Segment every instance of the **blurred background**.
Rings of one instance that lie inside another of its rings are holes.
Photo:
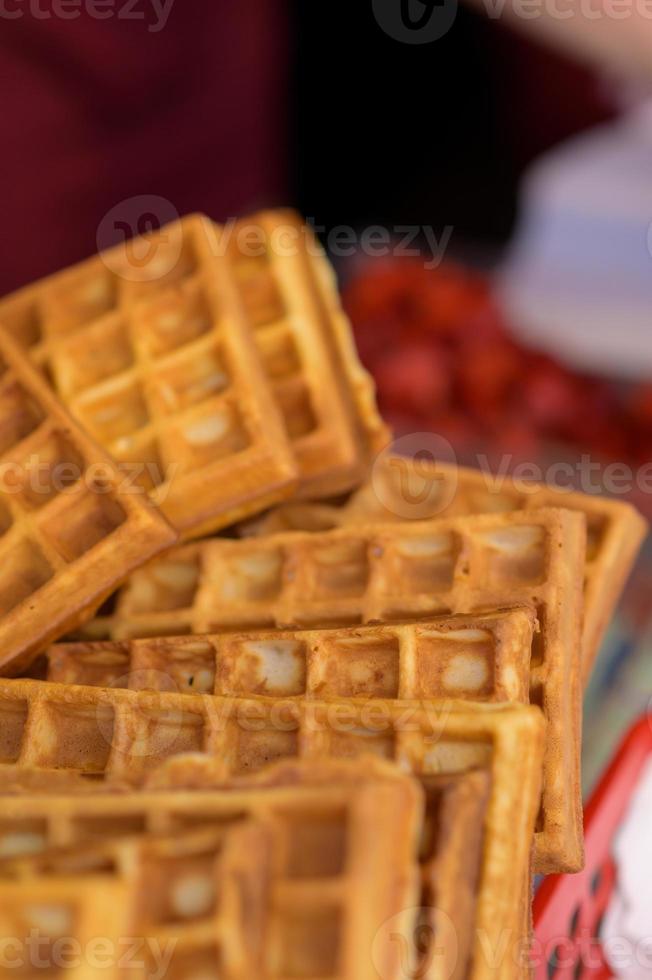
[[[608,0],[541,0],[541,19],[519,15],[518,0],[466,7],[449,0],[412,0],[414,17],[446,26],[432,41],[391,29],[398,3],[282,0],[102,0],[4,0],[0,44],[3,114],[1,207],[3,236],[0,289],[3,294],[110,245],[103,233],[109,213],[137,232],[140,201],[163,200],[165,217],[201,210],[219,221],[278,203],[298,207],[315,225],[337,268],[363,360],[377,379],[381,407],[399,434],[435,430],[449,440],[460,460],[478,464],[478,454],[509,471],[520,463],[568,463],[566,482],[584,488],[581,460],[599,463],[593,489],[617,492],[652,514],[652,349],[649,324],[652,305],[652,116],[652,22],[641,4],[631,0],[630,18],[610,14]],[[649,600],[652,562],[648,553],[630,584],[587,696],[586,783],[590,786],[627,722],[646,707],[652,688]],[[612,463],[625,467],[616,486]]]
[[[514,227],[520,178],[528,164],[557,143],[619,113],[621,91],[597,72],[477,11],[458,6],[451,29],[431,44],[400,43],[379,25],[371,2],[252,0],[245,5],[219,0],[114,0],[107,19],[93,16],[93,0],[3,0],[7,14],[0,45],[3,86],[3,219],[12,244],[0,271],[2,292],[94,252],[96,230],[104,214],[121,200],[143,193],[167,197],[181,213],[202,209],[221,220],[270,203],[290,202],[321,226],[428,224],[439,230],[454,226],[451,248],[483,250],[488,259],[507,241]],[[64,3],[70,7],[65,20],[57,15]]]

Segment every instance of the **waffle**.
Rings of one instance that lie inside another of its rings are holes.
[[[325,530],[375,521],[419,520],[480,513],[498,513],[547,507],[562,507],[584,513],[587,523],[587,540],[583,642],[583,676],[587,681],[601,641],[632,565],[647,531],[647,522],[629,503],[605,497],[566,491],[549,484],[529,482],[491,475],[478,470],[388,454],[378,457],[368,482],[341,506],[289,502],[274,509],[262,518],[252,521],[242,529],[246,535],[259,535],[288,530]]]
[[[254,339],[227,260],[216,255],[213,226],[206,218],[195,216],[169,226],[149,238],[126,243],[18,292],[0,303],[0,323],[28,347],[33,359],[47,374],[62,400],[90,433],[120,463],[129,479],[144,486],[174,526],[186,537],[216,529],[264,508],[291,492],[297,474],[292,452],[254,343]]]
[[[218,230],[228,241],[228,253],[233,264],[235,280],[286,426],[299,469],[300,481],[297,496],[314,500],[351,490],[363,480],[372,458],[387,444],[390,434],[377,413],[372,380],[360,365],[347,318],[341,307],[333,271],[313,233],[294,213],[285,210],[261,213]]]
[[[253,977],[330,977],[351,980],[402,978],[397,944],[377,942],[377,934],[388,919],[401,923],[404,933],[411,934],[410,917],[418,905],[420,883],[416,853],[423,805],[414,782],[371,760],[368,764],[343,763],[318,766],[316,774],[302,764],[271,773],[271,788],[249,778],[227,788],[194,793],[149,793],[110,798],[21,798],[11,802],[0,833],[0,854],[37,846],[39,826],[51,849],[0,861],[0,916],[4,936],[25,937],[34,926],[47,935],[53,924],[83,943],[95,936],[107,937],[115,950],[123,936],[145,939],[147,950],[171,953],[166,979],[219,975],[227,980],[249,980]],[[82,968],[74,977],[95,976]],[[134,976],[151,976],[146,966]],[[108,977],[124,975],[116,969]]]
[[[530,663],[535,613],[525,607],[488,614],[442,618],[416,624],[358,627],[320,630],[231,633],[198,637],[156,638],[114,642],[56,644],[48,650],[46,680],[59,684],[112,687],[191,694],[213,694],[238,697],[267,697],[440,699],[453,697],[483,701],[528,702]]]
[[[250,975],[276,975],[268,966],[274,955],[274,939],[264,932],[272,918],[272,891],[290,890],[298,878],[310,881],[322,891],[326,883],[318,874],[346,873],[341,861],[345,853],[356,857],[348,863],[358,882],[354,898],[363,897],[367,906],[383,882],[389,891],[393,881],[402,891],[403,901],[366,910],[376,928],[375,936],[366,929],[375,969],[384,946],[396,946],[397,919],[403,914],[399,968],[403,970],[407,943],[411,943],[416,975],[428,980],[461,980],[479,975],[473,964],[484,840],[483,825],[489,799],[490,781],[487,772],[478,770],[462,776],[432,777],[426,788],[426,813],[423,825],[416,818],[420,811],[398,778],[394,783],[374,781],[361,792],[359,785],[370,777],[360,764],[349,764],[358,784],[344,808],[327,788],[318,811],[307,810],[302,790],[284,798],[282,809],[273,797],[261,806],[240,795],[240,814],[228,805],[228,791],[208,793],[196,827],[128,835],[124,833],[143,819],[143,812],[116,821],[119,835],[87,840],[83,837],[84,816],[73,827],[64,818],[56,828],[68,836],[65,845],[18,857],[0,856],[0,922],[4,903],[3,889],[11,879],[24,882],[23,895],[50,877],[69,894],[76,879],[84,889],[85,879],[104,873],[103,885],[118,876],[122,889],[119,906],[128,911],[120,934],[160,941],[174,937],[183,952],[205,942],[228,978],[231,964],[246,965]],[[340,902],[356,954],[339,974],[356,980],[365,974],[355,904]],[[38,834],[0,830],[0,850],[38,845]],[[7,904],[11,923],[3,935],[14,935],[17,906],[22,919],[24,906],[10,885]],[[288,874],[288,848],[298,837],[305,852],[293,857],[291,878]],[[364,819],[371,812],[380,826],[371,838]],[[421,826],[418,877],[416,873],[416,825]],[[294,949],[304,966],[306,953],[299,936]],[[311,905],[304,882],[300,898]],[[248,946],[241,945],[243,927],[247,928]],[[208,922],[209,902],[219,897]],[[516,922],[516,917],[505,917],[505,928]],[[177,823],[188,817],[176,809]],[[111,826],[111,818],[101,817],[105,827]],[[231,947],[218,948],[228,938]],[[281,916],[290,911],[283,902]],[[380,975],[387,976],[387,960]]]
[[[428,723],[423,711],[413,716],[416,724],[404,732],[403,761],[420,759],[419,769],[448,768],[447,774],[422,773],[427,802],[420,852],[422,892],[420,912],[416,903],[396,903],[403,915],[388,915],[372,944],[373,960],[380,976],[394,976],[379,965],[378,957],[390,949],[401,955],[399,978],[405,976],[406,950],[415,935],[423,953],[421,977],[432,980],[448,975],[451,929],[459,956],[459,975],[479,980],[486,977],[517,978],[513,954],[523,938],[519,931],[523,873],[527,868],[539,788],[543,727],[540,713],[532,708],[506,707],[468,710],[452,705],[446,716]],[[119,834],[149,833],[176,834],[205,823],[225,822],[226,810],[241,817],[258,815],[247,804],[244,789],[255,786],[259,811],[273,812],[276,793],[280,811],[288,811],[289,796],[297,792],[299,762],[266,767],[261,773],[231,779],[227,808],[224,794],[205,791],[223,778],[221,755],[202,766],[203,756],[180,756],[170,759],[148,781],[159,787],[134,794],[83,796],[5,796],[0,821],[0,855],[9,858],[41,853],[38,866],[50,860],[47,848],[65,848],[74,855],[85,844]],[[365,753],[345,787],[338,773],[341,805],[351,806],[362,783],[376,777],[377,760]],[[24,883],[0,888],[0,907],[16,908],[31,895]],[[367,806],[361,824],[361,839],[378,841],[378,816],[375,806]],[[325,763],[310,750],[304,769],[311,782],[322,781]],[[369,893],[358,890],[351,901],[363,908],[381,891],[376,870],[365,880],[374,882]],[[397,869],[396,847],[406,847],[404,836],[389,835],[389,868]],[[323,784],[313,790],[313,805],[323,814],[328,799]],[[320,848],[304,848],[307,854],[323,856],[331,854],[332,838],[330,834]],[[498,966],[487,959],[495,949],[503,951]],[[310,797],[303,796],[299,812],[310,812]],[[430,919],[433,900],[444,915]],[[308,841],[295,833],[291,837],[302,848]],[[317,972],[291,974],[295,976],[328,976]],[[387,812],[394,817],[396,808],[388,803]],[[444,746],[437,738],[451,739]],[[355,743],[358,729],[349,738]]]
[[[434,522],[362,526],[319,533],[289,532],[261,539],[208,541],[180,549],[136,573],[118,597],[115,613],[93,626],[102,635],[124,636],[199,633],[240,629],[329,626],[344,623],[390,622],[488,610],[523,603],[535,605],[540,627],[531,649],[530,700],[542,707],[548,723],[544,820],[539,826],[538,870],[577,870],[582,861],[582,825],[579,770],[580,742],[580,666],[581,590],[585,532],[582,514],[543,508],[534,511],[450,518]]]
[[[484,826],[490,795],[491,783],[487,770],[475,770],[463,776],[433,776],[424,780],[426,815],[422,840],[422,909],[427,910],[421,925],[426,927],[426,936],[439,936],[437,947],[431,942],[425,944],[416,974],[430,980],[463,980],[474,975],[473,966],[478,904],[482,897],[479,893],[482,876],[482,860],[485,837]],[[452,926],[456,934],[453,942],[445,942],[447,930]],[[516,915],[509,925],[515,925]],[[435,948],[441,950],[438,957]]]
[[[491,755],[490,734],[470,735],[493,721],[500,726],[502,704],[469,705],[459,700],[344,699],[271,698],[181,694],[59,684],[29,680],[0,682],[0,711],[3,732],[0,753],[5,782],[17,772],[64,770],[79,774],[80,781],[95,780],[98,788],[141,784],[151,770],[166,759],[187,752],[204,752],[213,757],[221,779],[256,770],[280,758],[296,757],[316,759],[356,755],[364,751],[399,761],[404,767],[418,774],[464,771],[470,767],[486,764]],[[555,836],[557,813],[544,813],[547,819],[537,837],[537,867],[555,867],[567,860],[569,834],[566,826]]]
[[[201,216],[188,217],[147,238],[121,246],[23,290],[0,303],[0,321],[24,343],[52,379],[58,393],[87,428],[147,488],[185,538],[221,528],[273,504],[298,487],[298,493],[316,497],[349,490],[361,481],[372,457],[387,441],[387,432],[377,413],[371,381],[359,364],[328,263],[310,232],[293,213],[269,212],[220,228]]]
[[[54,639],[88,619],[108,594],[145,560],[174,543],[176,534],[163,518],[148,502],[145,494],[128,489],[112,461],[76,425],[14,342],[0,331],[0,651],[0,673],[16,673],[28,666],[33,657]]]

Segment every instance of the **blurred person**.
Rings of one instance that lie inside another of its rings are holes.
[[[652,4],[645,0],[470,0],[471,4],[493,18],[500,16],[510,25],[557,49],[570,55],[595,69],[618,73],[648,86],[652,83]]]
[[[515,329],[528,343],[554,355],[575,368],[604,376],[648,381],[652,367],[652,348],[649,342],[649,312],[652,305],[652,81],[652,3],[641,0],[506,0],[505,15],[511,24],[536,31],[536,36],[572,53],[597,70],[620,112],[615,118],[551,147],[526,168],[520,187],[518,221],[496,284],[501,303]],[[527,20],[527,9],[541,11],[537,20]]]
[[[3,261],[0,265],[0,294],[96,252],[98,227],[106,213],[127,198],[160,194],[181,214],[201,209],[217,219],[292,199],[289,118],[294,110],[289,80],[293,70],[292,17],[299,22],[309,7],[277,0],[93,0],[0,0],[0,80],[2,84],[2,183]],[[368,106],[382,96],[365,79],[364,48],[358,36],[351,51],[363,65],[358,76],[350,63],[333,64],[333,46],[324,42],[321,66],[314,64],[313,49],[303,44],[304,72],[299,86],[307,100],[303,131],[304,155],[297,168],[313,168],[313,189],[308,206],[330,194],[345,209],[365,185],[350,178],[359,156],[340,120],[347,110],[347,89]],[[531,0],[506,0],[504,10],[496,0],[472,0],[490,16],[498,15],[593,64],[605,62],[634,75],[652,73],[652,23],[641,19],[589,21],[581,15],[558,20],[548,12],[551,0],[543,4],[543,14],[534,20],[522,13]],[[370,151],[367,145],[363,169],[369,179],[377,170],[385,186],[398,182],[384,150]],[[336,17],[342,45],[351,16],[347,5],[313,5],[317,37],[324,32],[318,17]],[[418,194],[437,175],[426,170],[401,193],[413,196],[415,208],[427,213],[428,200]],[[381,104],[385,128],[400,109]],[[403,65],[413,64],[417,48],[400,52]],[[363,30],[378,30],[368,9]],[[337,75],[342,99],[334,99],[331,84]],[[451,102],[450,111],[464,120],[464,109]],[[439,54],[429,46],[426,56],[431,66]],[[396,131],[403,155],[408,156],[401,129]],[[479,152],[486,137],[486,127],[475,141]],[[451,131],[462,139],[466,122]],[[305,120],[316,137],[305,139]],[[378,208],[374,181],[366,179]],[[577,6],[589,0],[555,0]],[[467,156],[478,174],[477,155]],[[334,175],[325,181],[321,165]],[[449,138],[445,159],[454,148]],[[474,178],[463,171],[466,186]],[[391,56],[400,57],[396,43]],[[604,4],[624,0],[594,0]],[[399,84],[394,72],[389,83]]]
[[[96,231],[104,215],[124,199],[139,195],[162,195],[180,214],[201,210],[219,219],[284,199],[286,166],[287,14],[285,0],[136,0],[0,0],[0,77],[2,92],[1,209],[3,246],[0,267],[0,294],[96,252]]]

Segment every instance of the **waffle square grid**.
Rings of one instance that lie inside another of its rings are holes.
[[[98,624],[101,634],[118,637],[248,630],[329,627],[345,624],[388,623],[494,610],[522,603],[535,608],[540,627],[533,640],[530,661],[529,700],[542,708],[548,724],[545,799],[537,834],[537,870],[579,870],[583,861],[580,764],[582,586],[586,535],[584,515],[564,510],[542,509],[448,518],[435,521],[366,525],[321,532],[290,532],[244,540],[212,539],[176,550],[136,573],[118,597],[113,616]]]
[[[288,772],[276,774],[276,787],[264,790],[251,777],[232,787],[180,795],[165,793],[103,798],[103,809],[57,796],[53,810],[43,811],[53,847],[31,857],[8,857],[28,841],[24,831],[11,832],[14,813],[0,831],[0,916],[5,936],[26,936],[34,926],[82,939],[95,934],[112,938],[116,950],[121,936],[147,938],[149,951],[171,947],[172,956],[166,978],[186,978],[193,969],[236,980],[252,977],[329,977],[353,980],[376,976],[374,962],[386,976],[398,976],[398,953],[392,943],[379,944],[375,937],[388,919],[408,918],[418,905],[419,883],[417,856],[422,804],[418,786],[384,766],[339,763],[323,766],[317,775],[295,763],[291,785]],[[32,816],[23,815],[22,825],[36,825],[40,802],[22,798]],[[370,875],[378,885],[373,896],[366,892]],[[368,834],[368,815],[374,816],[374,835]],[[147,976],[148,962],[135,976]],[[109,889],[110,901],[98,900]],[[359,901],[361,887],[367,899]],[[116,969],[107,976],[123,975]]]
[[[587,543],[584,582],[585,604],[583,634],[583,681],[587,682],[602,638],[647,530],[647,522],[633,506],[625,501],[586,493],[572,492],[554,485],[489,474],[472,468],[460,467],[439,461],[407,458],[387,451],[378,457],[365,484],[340,505],[289,502],[246,524],[241,531],[247,535],[262,535],[287,530],[321,531],[364,523],[437,519],[455,516],[561,507],[583,513],[587,523]]]
[[[175,542],[176,534],[143,494],[125,485],[124,476],[63,409],[23,353],[5,334],[0,332],[0,671],[13,674],[27,667],[32,659],[55,638],[80,624],[135,567]]]
[[[280,500],[296,483],[296,466],[236,290],[227,258],[218,254],[213,225],[202,216],[192,216],[143,239],[133,240],[18,292],[0,303],[0,323],[23,344],[72,413],[137,483],[143,486],[183,536],[206,533]]]
[[[436,890],[437,907],[450,910],[461,927],[461,962],[467,949],[471,957],[468,978],[518,977],[517,960],[510,953],[501,960],[499,971],[486,959],[485,941],[497,942],[507,929],[515,950],[523,937],[517,928],[524,877],[529,871],[529,848],[538,799],[542,752],[543,722],[537,709],[501,706],[469,709],[457,704],[433,723],[419,712],[403,735],[413,760],[419,759],[427,803],[420,849],[422,905],[431,901]],[[240,818],[252,810],[245,791],[249,788],[260,813],[288,812],[290,799],[301,780],[301,765],[308,782],[324,781],[324,769],[338,763],[323,756],[324,743],[307,748],[302,760],[267,766],[255,775],[247,767],[225,785],[222,757],[216,753],[212,771],[203,756],[174,756],[149,780],[152,788],[136,794],[28,795],[3,796],[3,816],[0,822],[0,853],[10,860],[28,851],[41,853],[38,862],[50,860],[45,848],[101,848],[109,836],[146,833],[179,834],[209,821],[214,825],[230,812]],[[297,826],[288,838],[309,858],[310,872],[334,874],[332,855],[343,851],[333,845],[332,825],[319,831],[328,834],[329,848],[312,847]],[[376,761],[365,747],[349,783],[338,774],[340,801],[349,806],[364,782],[376,777]],[[360,840],[347,852],[358,869],[362,851],[378,836],[383,823],[369,801],[360,814]],[[467,772],[471,759],[455,752],[465,739],[482,748],[482,769]],[[390,867],[405,866],[406,834],[391,834]],[[299,809],[304,815],[315,807],[323,816],[328,796],[322,784]],[[415,924],[389,917],[385,926],[411,938]],[[432,753],[442,758],[441,742],[445,743],[449,772],[445,775],[425,771],[438,768]],[[434,980],[441,976],[441,959],[435,955],[425,976]],[[459,845],[471,821],[475,831],[464,852]],[[362,976],[357,973],[312,974],[308,968],[296,976]],[[359,910],[367,907],[354,888],[350,899]],[[0,891],[13,907],[20,892]],[[405,960],[395,966],[387,975],[399,977]],[[209,788],[229,785],[229,795]],[[475,918],[475,930],[468,928],[467,914]],[[396,806],[389,804],[384,812],[396,816]],[[391,849],[402,847],[402,863]],[[369,963],[369,946],[364,944],[364,962]],[[399,728],[404,724],[394,712],[393,723]],[[514,836],[502,833],[506,820]],[[401,906],[416,912],[418,902]],[[124,697],[128,692],[113,691],[110,696]],[[387,893],[380,884],[373,896]],[[322,895],[330,894],[322,879]]]

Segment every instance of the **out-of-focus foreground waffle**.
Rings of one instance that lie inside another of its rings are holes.
[[[292,868],[292,877],[307,878],[298,894],[308,916],[313,892],[329,905],[343,877],[348,901],[335,935],[328,929],[329,943],[342,950],[341,938],[348,935],[360,972],[344,972],[342,962],[321,973],[313,961],[288,973],[270,971],[255,975],[312,977],[404,976],[414,938],[423,956],[418,975],[434,980],[443,977],[520,977],[515,954],[523,942],[521,898],[537,804],[542,745],[542,720],[534,709],[505,708],[498,714],[481,712],[485,723],[474,729],[491,737],[483,768],[466,773],[427,776],[423,779],[426,795],[425,822],[419,818],[412,834],[405,801],[386,790],[378,811],[375,785],[390,770],[366,754],[355,763],[308,761],[273,766],[229,782],[227,791],[206,791],[221,782],[219,759],[214,766],[202,756],[180,755],[152,774],[152,789],[138,793],[59,797],[18,795],[4,798],[0,835],[0,875],[21,875],[21,884],[0,885],[0,908],[7,916],[30,901],[30,884],[45,884],[32,876],[38,869],[54,875],[68,864],[89,873],[88,852],[106,856],[106,840],[118,834],[183,834],[186,829],[262,817],[286,821],[285,846],[275,846],[275,867]],[[302,933],[297,934],[294,953],[286,950],[290,936],[277,944],[278,955],[302,956]],[[400,896],[383,893],[383,879],[390,883],[393,873],[401,888]],[[324,953],[319,931],[311,933],[311,942]],[[421,883],[412,874],[418,852]],[[153,883],[163,902],[170,892]],[[462,718],[450,722],[451,734],[456,733]],[[415,846],[416,827],[420,828],[420,846]],[[491,962],[492,952],[498,950],[498,964]],[[384,918],[377,915],[382,895]],[[45,900],[58,898],[53,888]]]
[[[371,457],[387,441],[387,432],[376,411],[371,380],[359,364],[329,266],[309,230],[290,212],[267,212],[222,229],[201,216],[190,217],[143,238],[131,241],[23,290],[0,302],[0,322],[29,348],[34,360],[48,373],[58,393],[83,424],[145,487],[184,536],[206,533],[260,511],[291,492],[300,478],[299,492],[317,497],[352,489],[363,477]]]
[[[372,758],[367,763],[295,764],[269,770],[264,785],[252,777],[222,788],[106,797],[19,797],[8,799],[0,824],[0,913],[4,936],[16,937],[25,951],[25,939],[34,928],[54,942],[63,935],[77,939],[83,950],[94,937],[104,937],[114,957],[127,936],[141,942],[136,958],[146,961],[129,976],[151,977],[156,955],[166,959],[165,980],[183,980],[200,975],[236,980],[285,977],[401,980],[401,946],[391,940],[386,924],[410,941],[422,889],[417,859],[424,803],[416,783]],[[73,975],[80,979],[97,975],[85,962]],[[122,971],[103,969],[99,975],[119,977]]]
[[[530,510],[543,507],[560,507],[584,513],[587,524],[587,544],[584,587],[583,668],[584,682],[588,680],[600,643],[647,530],[647,521],[628,503],[603,496],[568,491],[548,484],[519,480],[440,462],[409,458],[387,452],[379,456],[366,483],[341,505],[288,502],[243,527],[247,535],[263,535],[286,530],[315,531],[378,521],[420,521],[459,515]]]
[[[114,464],[68,415],[20,348],[0,330],[0,673],[18,673],[53,639],[81,624],[129,573],[153,555],[174,543],[177,535],[141,492],[134,493]]]
[[[181,694],[169,692],[67,685],[27,680],[0,682],[0,711],[3,729],[0,774],[5,781],[17,771],[66,770],[79,773],[82,783],[91,778],[104,785],[140,785],[155,764],[184,752],[204,752],[213,758],[221,779],[257,770],[282,757],[317,759],[355,756],[367,752],[399,762],[404,769],[420,776],[462,772],[491,764],[500,767],[505,783],[514,779],[508,768],[503,768],[501,752],[509,750],[509,733],[522,726],[544,724],[538,708],[490,704],[469,704],[459,700],[422,700],[350,698],[314,699],[307,697],[259,697]],[[556,838],[554,829],[562,814],[550,812],[551,840],[539,832],[536,843],[541,867],[577,858],[567,842],[571,835],[565,824]],[[500,794],[509,792],[501,783]]]
[[[214,539],[178,550],[135,574],[120,595],[114,617],[103,625],[115,636],[174,633],[294,626],[302,627],[417,620],[438,615],[472,613],[525,603],[535,607],[540,627],[531,649],[529,698],[542,708],[548,723],[545,794],[537,851],[538,870],[578,870],[583,860],[580,785],[580,639],[585,530],[584,515],[555,509],[540,510],[450,518],[431,522],[364,526],[319,533],[288,532],[259,539],[236,540]]]
[[[50,921],[76,936],[95,932],[107,937],[130,936],[157,951],[174,938],[174,950],[166,978],[187,977],[188,960],[220,977],[285,977],[291,956],[292,976],[365,977],[405,977],[406,961],[413,960],[415,975],[427,979],[484,977],[478,934],[482,935],[484,821],[489,799],[490,780],[486,771],[431,779],[426,788],[426,808],[423,823],[416,784],[404,777],[381,778],[367,759],[359,763],[321,764],[339,783],[325,788],[317,806],[308,770],[292,792],[244,790],[200,791],[198,808],[185,793],[179,806],[169,795],[130,797],[126,813],[111,800],[99,811],[69,799],[55,799],[56,820],[49,821],[65,844],[34,852],[40,839],[45,847],[47,822],[41,800],[31,800],[0,825],[0,919],[5,937],[26,935],[30,927]],[[494,910],[492,927],[516,928],[517,915]],[[96,902],[106,885],[117,892],[113,906]],[[18,819],[42,828],[42,832],[12,830]],[[343,775],[357,780],[343,798]],[[84,925],[85,909],[102,908]],[[527,925],[518,935],[524,944],[530,935]],[[156,832],[143,829],[152,817]],[[119,908],[117,930],[112,919]]]

